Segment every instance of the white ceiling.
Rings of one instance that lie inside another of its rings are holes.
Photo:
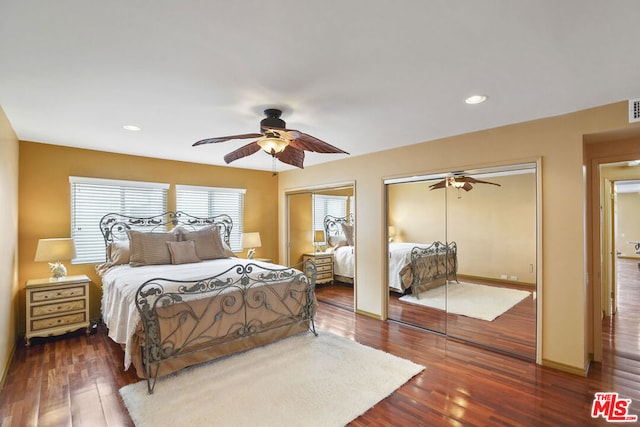
[[[192,148],[192,143],[203,138],[258,131],[264,107],[281,107],[288,128],[301,130],[345,150],[354,156],[467,132],[566,113],[640,96],[640,53],[637,37],[640,1],[634,0],[522,0],[401,0],[332,0],[314,1],[279,0],[193,1],[159,0],[0,0],[0,103],[21,140],[211,164],[224,165],[223,155],[249,142],[245,140]],[[236,167],[270,170],[273,165],[267,154],[261,152],[230,164]],[[346,155],[307,153],[305,165],[335,160]],[[463,100],[471,94],[486,94],[489,100],[479,105],[466,105]],[[128,123],[143,128],[137,133],[122,129]]]

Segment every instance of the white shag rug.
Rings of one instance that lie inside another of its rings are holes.
[[[310,333],[287,338],[272,344],[190,368],[158,380],[153,394],[147,394],[147,383],[143,381],[120,388],[120,393],[136,426],[343,426],[365,412],[423,370],[423,366],[325,331],[320,331],[317,338]]]
[[[419,299],[412,295],[405,295],[399,298],[401,301],[444,310],[446,301],[447,312],[488,321],[492,321],[529,296],[530,292],[521,290],[467,283],[457,283],[453,282],[421,293]]]

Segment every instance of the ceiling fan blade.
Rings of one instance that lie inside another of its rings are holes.
[[[254,141],[238,149],[231,152],[224,156],[224,159],[227,164],[233,161],[253,154],[260,150],[262,148]]]
[[[473,187],[470,182],[465,182],[463,186],[461,188],[465,190],[466,191],[470,191]]]
[[[343,150],[325,142],[317,138],[305,133],[299,132],[300,136],[296,139],[291,141],[291,144],[296,146],[304,150],[320,153],[337,153],[350,154]]]
[[[251,133],[249,134],[245,134],[235,135],[223,137],[210,138],[201,140],[196,142],[191,146],[197,146],[205,144],[213,143],[217,143],[224,142],[235,139],[239,139],[258,138],[264,135],[257,133]]]
[[[444,188],[447,186],[447,180],[445,179],[429,186],[431,190],[435,189],[439,189]]]
[[[502,186],[500,184],[487,181],[478,180],[474,178],[470,177],[465,177],[465,181],[471,183],[475,184],[479,183],[484,184],[489,184],[498,186]]]
[[[275,154],[275,157],[282,162],[295,166],[302,169],[304,168],[303,164],[305,155],[303,150],[292,146],[293,145],[289,145],[281,152]]]

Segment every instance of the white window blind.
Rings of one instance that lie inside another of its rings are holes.
[[[230,216],[233,222],[230,238],[230,246],[232,251],[238,252],[242,251],[241,242],[241,237],[243,230],[243,219],[244,199],[245,189],[210,187],[182,185],[176,185],[176,209],[198,217],[208,217],[222,214],[226,214]]]
[[[74,240],[76,246],[77,256],[72,262],[76,264],[89,263],[99,263],[105,261],[105,248],[104,239],[99,226],[99,222],[103,216],[109,213],[117,213],[137,217],[145,217],[163,214],[167,209],[167,192],[170,184],[113,180],[78,177],[69,177],[71,189],[71,236]]]
[[[346,217],[347,213],[347,196],[341,196],[319,195],[313,194],[313,228],[312,233],[316,230],[324,230],[324,219],[328,214],[336,217]]]

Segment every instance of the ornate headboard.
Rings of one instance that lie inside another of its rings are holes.
[[[230,240],[230,235],[233,225],[232,219],[229,215],[223,214],[205,218],[196,217],[181,211],[169,211],[159,215],[148,217],[136,217],[124,215],[117,213],[109,213],[102,217],[99,224],[105,243],[106,247],[112,242],[122,240],[128,240],[127,231],[131,229],[150,232],[158,230],[164,231],[169,224],[174,227],[181,226],[190,230],[196,230],[203,227],[212,225],[220,228],[221,236],[228,245]]]
[[[341,225],[344,224],[355,224],[355,220],[352,212],[348,217],[338,217],[330,215],[326,215],[324,219],[324,224],[325,238],[328,240],[330,236],[338,236],[344,234]]]

